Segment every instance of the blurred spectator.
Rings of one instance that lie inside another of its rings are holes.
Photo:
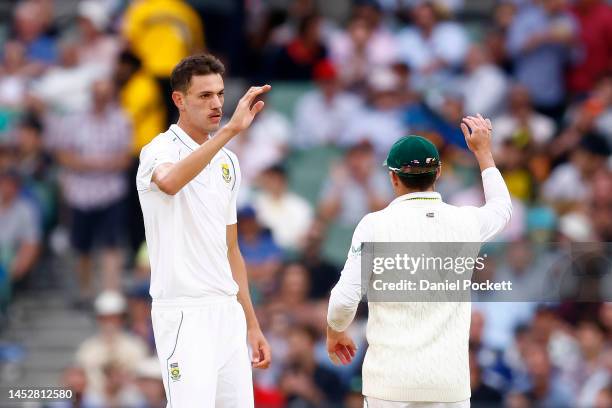
[[[295,136],[291,138],[292,145],[302,149],[323,145],[332,145],[336,144],[344,128],[357,113],[361,106],[361,101],[357,96],[343,91],[337,70],[329,60],[323,60],[315,66],[313,76],[318,88],[304,94],[296,103],[294,122],[295,122]],[[316,118],[316,126],[313,125],[313,118]]]
[[[502,399],[502,395],[499,391],[483,382],[481,370],[476,358],[476,354],[471,351],[469,355],[470,359],[470,381],[471,391],[470,406],[475,408],[482,407],[487,407],[501,405]]]
[[[282,251],[275,242],[270,232],[263,229],[257,220],[255,212],[252,207],[246,207],[239,210],[238,215],[238,229],[239,235],[238,240],[240,249],[244,259],[250,279],[250,283],[258,293],[253,295],[253,300],[256,304],[261,294],[268,295],[273,288],[275,277],[281,265],[282,259]]]
[[[569,123],[556,140],[556,142],[551,148],[551,154],[554,159],[561,160],[571,151],[577,146],[584,135],[590,132],[595,132],[599,133],[607,139],[608,145],[612,145],[612,74],[607,74],[601,78],[586,99],[568,107],[568,111],[566,117]]]
[[[118,57],[114,75],[114,79],[119,90],[119,100],[122,108],[128,116],[133,126],[133,156],[137,161],[141,149],[157,135],[165,129],[166,119],[166,113],[160,88],[153,77],[143,68],[140,59],[128,51],[124,51]]]
[[[108,408],[133,408],[148,407],[143,397],[134,383],[133,373],[134,369],[127,370],[124,365],[114,361],[104,365],[102,370],[104,375],[104,386],[100,392],[92,392],[91,397],[94,406],[98,406]]]
[[[578,204],[583,204],[589,197],[591,193],[589,184],[589,180],[600,168],[604,167],[607,159],[610,154],[610,149],[606,140],[599,135],[595,134],[589,134],[584,137],[576,148],[571,154],[569,162],[556,167],[542,188],[543,197],[550,203],[559,208],[567,205]]]
[[[29,74],[26,68],[26,62],[25,47],[17,41],[7,41],[4,45],[4,49],[2,55],[2,63],[0,66],[0,110],[21,110],[25,101],[27,86],[29,78]],[[4,130],[0,127],[0,131]]]
[[[338,31],[330,40],[330,58],[337,67],[340,79],[344,86],[350,89],[357,90],[362,89],[372,69],[382,66],[388,66],[397,59],[397,46],[393,35],[381,21],[381,11],[377,7],[377,2],[373,1],[368,15],[374,16],[369,18],[360,13],[355,13],[349,22],[346,31]]]
[[[0,280],[0,303],[4,304],[10,292],[10,284],[22,280],[34,266],[39,256],[41,235],[39,217],[31,203],[20,196],[21,188],[21,178],[15,170],[5,170],[0,175],[0,225],[3,225],[0,229],[0,271],[5,271],[6,275]]]
[[[594,85],[596,80],[610,69],[610,61],[612,57],[612,51],[609,46],[612,41],[612,7],[603,0],[576,0],[571,3],[571,11],[577,22],[581,47],[579,56],[571,68],[568,80],[569,89],[576,94],[581,95],[587,93]]]
[[[378,157],[383,157],[388,151],[394,141],[405,135],[406,130],[402,120],[401,101],[399,89],[399,79],[390,68],[379,68],[369,73],[368,82],[367,102],[360,109],[353,112],[340,137],[339,143],[344,146],[351,146],[360,142],[367,141],[372,144]]]
[[[604,408],[612,406],[612,385],[608,385],[608,386],[600,390],[597,394],[595,401],[594,408]]]
[[[110,16],[107,8],[104,3],[99,0],[83,0],[78,5],[78,22],[81,41],[78,50],[78,56],[79,64],[95,64],[103,66],[104,74],[110,74],[118,55],[120,46],[118,39],[105,33],[110,21]]]
[[[93,104],[89,93],[94,82],[101,79],[104,75],[105,67],[95,64],[79,64],[78,45],[73,39],[66,39],[60,45],[59,64],[51,67],[37,80],[32,85],[31,95],[43,102],[46,108],[61,115],[85,111]]]
[[[94,241],[99,241],[103,247],[102,266],[103,287],[107,289],[118,289],[120,285],[120,276],[122,268],[122,259],[119,245],[122,238],[124,223],[124,202],[128,187],[125,172],[130,163],[131,133],[130,123],[114,101],[114,88],[110,81],[96,81],[92,89],[93,108],[89,111],[67,117],[63,122],[61,132],[56,143],[57,159],[62,169],[60,177],[64,197],[71,211],[71,241],[79,256],[77,268],[79,279],[81,301],[85,301],[93,294],[92,277],[93,261],[91,257]]]
[[[142,62],[144,69],[158,80],[166,107],[168,124],[173,123],[177,115],[171,96],[172,91],[169,78],[173,68],[182,58],[200,51],[204,51],[204,37],[202,23],[197,13],[183,0],[138,0],[130,3],[123,17],[122,33],[132,50]]]
[[[62,377],[60,381],[62,388],[72,391],[72,398],[69,400],[53,402],[49,404],[48,408],[104,408],[92,401],[91,395],[87,392],[87,377],[84,369],[78,365],[72,365],[63,370]]]
[[[48,13],[45,13],[43,2],[32,0],[22,0],[17,5],[14,12],[13,31],[14,39],[22,44],[26,49],[26,55],[29,62],[36,63],[38,73],[47,65],[55,63],[57,58],[55,39],[46,34],[50,24]]]
[[[513,21],[508,34],[507,47],[515,62],[515,73],[517,80],[528,88],[534,104],[539,111],[557,120],[562,117],[565,93],[564,68],[569,60],[577,30],[576,23],[571,14],[565,11],[566,0],[544,0],[538,5],[523,7]]]
[[[119,99],[121,107],[130,119],[133,127],[132,159],[128,174],[129,186],[133,184],[138,169],[140,150],[156,136],[164,131],[167,120],[167,114],[163,96],[159,85],[153,77],[142,68],[140,59],[127,50],[120,54],[115,68],[114,79],[119,91]],[[145,238],[144,227],[141,208],[136,189],[130,188],[128,203],[129,207],[130,221],[129,229],[131,248],[136,251]]]
[[[305,199],[294,193],[288,191],[286,170],[281,165],[275,165],[265,170],[261,175],[260,183],[262,191],[255,196],[253,203],[259,222],[264,226],[270,229],[275,242],[282,248],[290,250],[296,250],[303,239],[312,221],[313,211],[310,205]]]
[[[158,357],[149,357],[138,364],[136,371],[136,384],[143,398],[142,405],[138,408],[162,408],[166,407],[166,400],[164,388]]]
[[[291,262],[284,266],[280,274],[280,282],[277,294],[270,303],[269,308],[271,311],[278,310],[285,313],[291,324],[311,324],[313,319],[313,304],[308,301],[308,297],[311,283],[309,277],[309,272],[303,264],[296,262]]]
[[[280,380],[280,388],[287,397],[287,408],[298,407],[326,407],[340,403],[345,392],[339,379],[333,372],[317,363],[314,358],[314,347],[317,337],[316,331],[307,326],[297,326],[288,333],[289,352],[285,370]]]
[[[612,217],[610,217],[612,205],[612,171],[607,169],[601,169],[592,177],[592,193],[591,206],[589,210],[589,218],[592,222],[596,239],[601,242],[612,242]]]
[[[526,392],[527,396],[536,406],[562,408],[566,407],[569,408],[574,406],[574,396],[567,385],[562,382],[557,375],[550,361],[546,348],[535,343],[531,343],[526,349],[524,356],[529,376],[529,386]]]
[[[289,141],[291,134],[291,124],[285,116],[268,106],[264,111],[257,115],[249,128],[239,136],[226,145],[239,157],[241,171],[243,175],[241,183],[242,196],[246,196],[263,170],[281,161],[287,153]],[[258,98],[264,101],[265,98]]]
[[[414,26],[403,29],[398,35],[398,47],[401,59],[406,62],[415,74],[415,78],[418,90],[425,89],[427,82],[432,80],[436,82],[440,80],[455,68],[461,66],[468,50],[469,43],[465,30],[461,25],[450,21],[442,21],[437,14],[433,4],[427,1],[422,1],[414,5],[411,10],[411,15]]]
[[[473,45],[467,53],[465,65],[466,74],[462,82],[462,91],[465,102],[465,113],[469,115],[475,115],[479,113],[485,117],[490,117],[498,113],[501,109],[506,96],[507,88],[507,81],[503,73],[497,66],[493,64],[487,50],[481,46]]]
[[[609,369],[612,362],[612,354],[610,350],[605,350],[606,344],[605,329],[601,323],[595,319],[585,320],[579,322],[577,328],[576,336],[580,345],[582,360],[580,366],[576,368],[581,371],[581,376],[577,382],[580,387],[580,391],[577,396],[577,405],[580,407],[594,407],[596,403],[598,393],[608,385],[612,379]]]
[[[340,269],[328,261],[323,256],[322,251],[323,241],[325,237],[325,224],[319,219],[312,222],[306,235],[304,245],[301,249],[301,263],[308,269],[310,276],[310,292],[309,297],[313,299],[327,299],[332,288],[338,280],[340,276]]]
[[[349,226],[356,225],[365,214],[382,209],[390,200],[391,195],[390,184],[387,177],[377,165],[372,144],[364,142],[353,145],[346,153],[343,162],[334,166],[331,171],[330,178],[326,180],[322,189],[319,205],[319,214],[326,223],[335,220],[341,224]]]
[[[310,80],[313,76],[313,70],[317,63],[327,57],[327,50],[321,38],[321,17],[317,15],[310,15],[302,19],[299,24],[297,35],[287,44],[280,49],[270,63],[271,76],[275,79],[288,80]]]
[[[512,140],[514,144],[521,146],[530,145],[534,148],[541,148],[552,139],[555,131],[555,124],[551,119],[534,111],[532,107],[528,89],[524,85],[515,84],[510,90],[508,97],[508,108],[507,112],[493,119],[493,126],[495,133],[493,140],[495,146],[496,159],[503,160],[503,155],[500,150],[506,140]]]
[[[57,190],[55,169],[52,156],[45,149],[43,145],[43,125],[33,114],[27,114],[16,127],[16,153],[17,159],[16,168],[22,178],[24,189],[27,195],[33,199],[41,216],[41,225],[45,234],[53,227],[56,220],[57,206]]]
[[[487,49],[490,54],[492,61],[506,73],[509,74],[512,72],[512,61],[506,47],[506,39],[508,31],[517,13],[517,5],[512,1],[502,1],[497,3],[493,12],[493,27],[486,32],[482,45]]]
[[[155,345],[151,320],[151,299],[149,295],[149,285],[147,281],[145,284],[135,285],[127,292],[127,313],[129,317],[127,327],[130,333],[140,338],[148,346],[151,351],[155,350]]]
[[[87,392],[99,397],[108,393],[115,394],[117,387],[133,374],[148,354],[146,345],[138,338],[126,332],[123,327],[126,308],[126,300],[120,293],[112,291],[105,291],[98,296],[94,304],[98,327],[98,333],[83,342],[79,347],[75,355],[76,360],[85,370],[87,378]],[[106,408],[109,405],[103,404]]]

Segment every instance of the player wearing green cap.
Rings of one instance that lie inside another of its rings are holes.
[[[328,313],[327,344],[328,354],[334,363],[348,364],[355,357],[356,347],[346,331],[354,317],[362,295],[361,246],[363,242],[485,242],[502,230],[510,220],[512,209],[509,192],[499,171],[495,166],[491,151],[491,122],[479,115],[464,117],[461,127],[468,146],[475,156],[481,170],[486,203],[481,207],[457,207],[444,203],[439,193],[435,192],[435,183],[442,173],[439,154],[435,146],[425,138],[418,136],[403,137],[392,146],[385,162],[396,197],[385,209],[366,215],[356,227],[346,263],[338,283],[331,292]],[[465,408],[470,406],[470,385],[468,343],[471,309],[470,302],[370,302],[367,331],[368,348],[363,365],[363,391],[366,407],[428,407]]]

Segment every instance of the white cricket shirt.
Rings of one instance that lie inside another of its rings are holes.
[[[154,170],[163,163],[175,163],[189,155],[200,146],[177,125],[173,123],[167,131],[157,136],[142,149],[136,182],[143,215],[151,269],[150,295],[155,300],[189,300],[213,296],[230,296],[238,294],[238,285],[233,279],[227,255],[226,226],[237,223],[236,200],[241,178],[238,161],[235,154],[224,148],[217,153],[210,162],[196,177],[173,196],[164,193],[151,181]]]
[[[370,302],[367,329],[368,348],[363,365],[363,394],[370,397],[391,401],[414,402],[418,401],[441,402],[453,402],[464,401],[470,397],[470,384],[468,347],[471,307],[469,302]],[[438,192],[417,192],[398,197],[385,209],[366,215],[355,229],[351,248],[360,248],[363,242],[486,242],[503,229],[511,219],[512,207],[509,193],[499,170],[492,167],[483,171],[482,175],[486,204],[481,207],[457,207],[444,203]],[[327,319],[329,326],[338,331],[344,331],[353,319],[361,296],[361,252],[351,249],[338,283],[331,292]]]

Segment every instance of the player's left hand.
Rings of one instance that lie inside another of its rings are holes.
[[[252,352],[251,361],[252,367],[256,368],[267,369],[271,362],[271,351],[270,347],[261,330],[259,329],[250,329],[247,334],[248,342],[251,348],[251,354]]]
[[[226,126],[235,129],[236,132],[241,132],[247,129],[251,124],[255,117],[264,107],[264,102],[260,100],[255,103],[255,99],[259,96],[271,90],[271,86],[267,84],[262,86],[251,87],[239,101],[233,115],[232,116]]]
[[[330,360],[336,365],[342,364],[343,365],[348,365],[356,355],[357,347],[351,338],[344,332],[338,332],[327,326],[327,350]]]

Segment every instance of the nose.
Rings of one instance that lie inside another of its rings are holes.
[[[211,102],[211,108],[214,109],[221,109],[222,105],[221,101],[218,95],[214,95]]]

